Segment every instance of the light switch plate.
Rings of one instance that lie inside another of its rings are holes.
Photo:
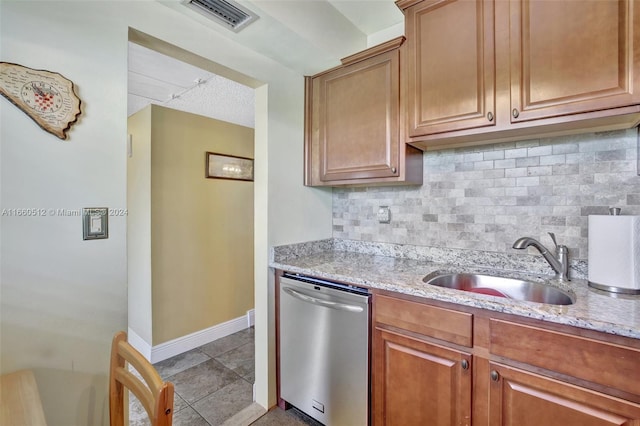
[[[377,218],[380,224],[381,223],[390,223],[390,210],[388,206],[380,206],[377,213]]]
[[[102,239],[108,238],[108,208],[104,207],[83,208],[83,240]]]

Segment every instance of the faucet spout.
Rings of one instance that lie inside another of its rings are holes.
[[[530,246],[532,246],[537,249],[553,269],[556,273],[555,277],[562,281],[568,281],[568,249],[565,245],[556,246],[556,256],[550,253],[548,249],[538,241],[529,237],[522,237],[515,241],[513,245],[513,249],[525,249]]]

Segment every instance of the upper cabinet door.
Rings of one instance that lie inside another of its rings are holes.
[[[350,65],[342,67],[318,77],[314,82],[318,102],[319,118],[320,180],[327,181],[397,176],[399,168],[399,100],[400,96],[399,82],[400,62],[398,49]]]
[[[404,49],[403,44],[406,39],[402,36],[341,59],[342,65],[305,79],[305,185],[314,186],[422,184],[422,152],[406,144],[403,137],[404,131],[400,125],[400,64]]]
[[[637,43],[638,20],[640,5],[632,0],[592,0],[570,1],[512,0],[510,4],[511,72],[511,121],[517,122],[627,106],[640,102],[640,76],[632,71],[639,69],[640,47]]]
[[[403,75],[406,79],[407,114],[409,136],[413,137],[478,127],[495,125],[495,74],[494,29],[494,0],[441,0],[437,1],[422,1],[405,9],[405,26],[408,54],[406,60],[407,65]]]

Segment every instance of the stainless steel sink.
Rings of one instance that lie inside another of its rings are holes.
[[[560,289],[543,284],[516,279],[469,273],[451,273],[435,272],[424,277],[423,281],[428,284],[436,286],[477,293],[525,301],[557,305],[569,305],[574,303],[574,298],[568,293]]]

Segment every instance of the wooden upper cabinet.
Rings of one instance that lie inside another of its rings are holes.
[[[325,181],[345,179],[396,176],[398,171],[399,117],[399,52],[394,50],[349,66],[344,67],[319,77],[317,81],[319,104],[319,125],[321,168],[321,180]]]
[[[396,5],[404,11],[407,53],[401,68],[408,143],[421,149],[491,143],[633,127],[640,123],[640,0],[397,0]]]
[[[405,10],[405,30],[407,35],[406,88],[409,136],[413,137],[477,127],[493,126],[495,122],[494,9],[493,0],[470,1],[466,0],[441,0],[437,1],[422,1]]]
[[[510,53],[512,122],[518,122],[626,106],[640,103],[640,77],[638,35],[638,21],[634,24],[640,5],[632,0],[595,0],[567,1],[511,0]]]
[[[422,183],[422,155],[420,151],[407,145],[401,139],[400,116],[400,47],[404,40],[404,36],[342,60],[343,65],[307,79],[306,98],[306,185],[368,184],[375,183]]]

